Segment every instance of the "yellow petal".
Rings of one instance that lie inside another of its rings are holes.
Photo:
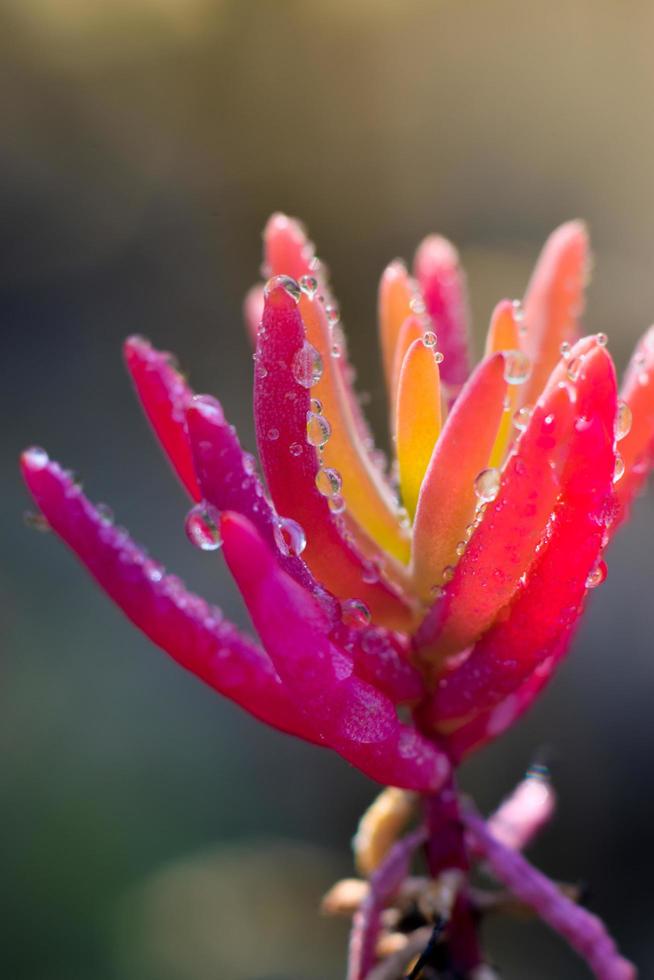
[[[402,260],[395,260],[385,270],[380,281],[378,305],[380,343],[381,345],[384,372],[388,391],[392,391],[393,368],[396,348],[401,329],[407,318],[412,315],[411,303],[415,295],[415,286]]]
[[[441,402],[439,368],[433,350],[425,345],[421,339],[413,342],[406,354],[400,375],[397,399],[397,453],[402,500],[410,516],[414,516],[421,486],[441,429]]]

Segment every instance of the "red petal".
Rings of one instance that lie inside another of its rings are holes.
[[[445,355],[441,367],[441,375],[444,383],[456,389],[466,381],[470,368],[470,356],[468,346],[469,318],[465,277],[460,265],[457,251],[449,241],[437,235],[433,235],[426,238],[418,248],[414,261],[414,272],[422,292],[427,310],[438,338],[438,349]]]
[[[324,496],[318,491],[315,481],[319,466],[316,450],[307,440],[307,420],[310,409],[310,392],[295,376],[293,365],[305,342],[303,324],[295,302],[282,287],[276,287],[267,296],[262,328],[260,332],[255,375],[255,419],[259,453],[269,489],[279,515],[299,522],[306,533],[307,545],[303,556],[314,574],[328,589],[342,599],[357,598],[365,602],[377,622],[390,628],[407,629],[413,621],[412,613],[404,599],[383,581],[369,583],[369,565],[353,544],[345,539]],[[312,424],[321,425],[314,417]]]
[[[156,350],[143,338],[132,336],[124,344],[124,354],[127,367],[146,415],[169,460],[181,481],[193,499],[201,499],[201,492],[196,479],[186,427],[185,410],[193,394],[181,376],[170,363],[169,356]]]
[[[410,727],[399,724],[393,702],[377,689],[354,674],[352,660],[332,643],[328,635],[329,623],[320,605],[280,568],[269,548],[247,520],[237,515],[225,514],[221,523],[226,560],[242,593],[265,648],[297,704],[301,706],[325,742],[369,776],[386,784],[423,791],[433,791],[440,787],[449,770],[447,761],[437,748]]]
[[[108,524],[56,463],[49,462],[42,450],[27,450],[21,459],[23,475],[35,501],[51,526],[77,555],[103,589],[138,628],[182,666],[261,720],[281,730],[313,741],[317,738],[308,720],[297,711],[266,655],[253,643],[222,617],[220,610],[187,591],[179,580],[164,573],[163,567],[146,556],[124,531]]]

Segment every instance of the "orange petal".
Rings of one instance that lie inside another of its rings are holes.
[[[505,360],[503,354],[496,354],[480,363],[466,383],[454,405],[436,445],[419,496],[414,526],[412,561],[416,587],[422,599],[429,602],[434,585],[441,585],[445,568],[456,563],[456,544],[463,539],[465,529],[472,519],[478,502],[475,492],[475,479],[487,466],[502,416],[507,386],[504,376]]]
[[[503,351],[520,351],[520,340],[518,324],[516,320],[516,308],[510,300],[502,300],[494,309],[486,339],[485,356],[489,356],[495,353]],[[509,385],[503,413],[495,442],[489,460],[489,467],[496,467],[500,466],[505,456],[512,433],[513,415],[517,408],[519,399],[519,389],[517,385]]]
[[[245,297],[243,305],[243,312],[246,329],[252,347],[256,348],[257,335],[263,314],[264,301],[263,286],[260,284],[255,284],[248,292]]]
[[[391,418],[391,432],[395,434],[395,417],[397,406],[397,395],[400,376],[405,357],[410,346],[416,340],[421,340],[425,332],[424,326],[416,315],[411,314],[404,322],[400,330],[395,348],[392,373],[389,391],[389,398]]]
[[[388,392],[392,391],[393,368],[396,348],[403,324],[412,313],[411,303],[415,296],[415,286],[404,263],[398,259],[388,265],[381,277],[378,301],[379,331],[384,373]]]
[[[521,391],[520,404],[534,404],[544,388],[550,374],[559,359],[561,343],[574,343],[577,337],[579,320],[584,307],[584,292],[589,270],[589,244],[585,225],[579,221],[573,221],[562,225],[552,233],[545,244],[532,275],[524,300],[525,348],[532,365],[531,376]]]
[[[626,436],[619,440],[617,449],[624,463],[624,474],[615,484],[616,495],[620,506],[619,520],[624,518],[633,499],[640,489],[647,477],[654,461],[654,327],[650,327],[637,346],[625,376],[620,395],[631,411],[631,426]],[[617,433],[619,435],[620,418]]]
[[[406,355],[400,375],[397,402],[397,453],[401,492],[404,504],[412,519],[415,513],[420,489],[441,429],[441,402],[439,368],[433,351],[420,339],[413,342]]]

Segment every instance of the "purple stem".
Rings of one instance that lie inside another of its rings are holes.
[[[347,980],[364,980],[375,963],[375,949],[380,927],[381,911],[399,888],[408,874],[411,858],[416,849],[427,840],[427,832],[424,827],[420,827],[397,842],[371,877],[369,891],[354,917],[350,939]]]
[[[637,972],[633,964],[621,957],[613,940],[609,935],[600,919],[568,898],[545,876],[528,863],[521,854],[508,848],[493,837],[483,819],[470,807],[461,813],[465,826],[496,877],[506,885],[520,900],[534,909],[543,921],[565,938],[593,970],[597,980],[635,980]]]

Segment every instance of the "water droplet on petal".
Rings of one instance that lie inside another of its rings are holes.
[[[195,505],[189,512],[185,521],[185,532],[191,544],[203,551],[214,551],[221,547],[222,541],[219,528],[220,524],[220,511],[212,505],[205,502],[201,502]]]
[[[608,571],[606,563],[603,559],[599,559],[589,574],[586,580],[586,586],[589,590],[595,588],[604,582],[607,576]]]
[[[424,346],[430,349],[434,349],[438,341],[435,331],[428,330],[423,333],[422,340]]]
[[[617,442],[626,437],[631,429],[632,423],[632,412],[630,407],[625,401],[621,400],[618,403],[618,410],[616,418],[615,431],[615,436]]]
[[[513,416],[513,426],[519,431],[524,431],[527,427],[533,410],[528,406],[523,406],[516,411]]]
[[[596,335],[596,340],[599,346],[605,347],[608,343],[608,337],[605,333],[601,332]]]
[[[48,465],[49,461],[49,457],[46,451],[40,447],[36,446],[31,446],[24,454],[27,462],[32,469],[37,470],[42,469]]]
[[[363,582],[367,584],[375,584],[381,579],[381,570],[380,563],[373,559],[370,560],[364,562],[362,576]]]
[[[338,308],[333,305],[328,305],[325,309],[326,316],[328,321],[331,325],[337,324],[340,318],[340,314]]]
[[[305,549],[307,541],[304,530],[300,524],[291,518],[279,518],[273,529],[275,541],[280,552],[286,556],[290,556],[299,557]]]
[[[289,449],[290,454],[294,457],[299,457],[302,452],[302,445],[296,442],[290,444]]]
[[[617,483],[622,477],[625,471],[625,464],[623,459],[620,454],[616,454],[614,471],[613,478],[613,484]]]
[[[114,521],[114,515],[112,510],[107,503],[98,503],[96,506],[96,511],[102,522],[107,525],[113,525]]]
[[[315,480],[316,486],[322,495],[330,498],[340,493],[342,485],[342,479],[340,474],[337,470],[327,467],[323,467],[318,470]]]
[[[305,340],[302,347],[294,354],[292,369],[294,377],[297,382],[305,388],[309,388],[316,384],[321,379],[323,372],[323,366],[322,359],[319,353],[314,346]]]
[[[571,345],[568,341],[563,341],[559,348],[561,356],[565,359],[569,357],[571,350]]]
[[[527,355],[521,351],[517,350],[508,350],[503,352],[505,361],[504,368],[504,378],[508,385],[518,385],[524,383],[529,377],[531,370],[531,364]]]
[[[495,468],[488,468],[481,471],[476,478],[474,482],[474,490],[477,497],[482,503],[487,503],[493,501],[497,496],[500,488],[501,476],[499,469]]]
[[[318,399],[312,398],[310,402],[311,411],[320,416],[323,412],[322,402]]]
[[[267,435],[267,439],[270,441],[276,441],[279,437],[280,434],[277,428],[272,427],[268,430]]]
[[[348,626],[353,627],[358,627],[367,626],[371,620],[371,613],[367,606],[363,601],[354,598],[346,600],[341,603],[341,612],[343,623]]]
[[[288,295],[293,299],[296,304],[300,302],[301,292],[300,286],[296,280],[291,277],[284,275],[276,275],[269,279],[264,288],[264,297],[268,298],[273,291],[278,288],[283,288]]]
[[[343,513],[346,507],[345,499],[339,494],[329,497],[328,501],[330,512],[336,515]]]
[[[327,419],[322,415],[309,411],[307,414],[307,439],[308,443],[318,448],[322,448],[328,441],[331,434],[331,426]]]
[[[430,590],[432,597],[436,600],[442,597],[446,593],[442,586],[438,585],[434,585]]]
[[[581,356],[570,361],[567,370],[567,376],[570,381],[575,382],[579,379],[583,366],[583,359]]]
[[[251,475],[255,474],[257,462],[255,457],[253,454],[246,452],[243,456],[243,468],[246,474]]]
[[[436,363],[441,364],[444,360],[444,355],[442,352],[438,351],[434,353],[434,358],[436,362]]]
[[[442,580],[445,584],[449,583],[452,579],[454,575],[455,571],[455,567],[451,565],[448,565],[443,568],[442,575]]]
[[[300,289],[311,299],[313,299],[317,292],[319,287],[318,281],[314,276],[306,275],[299,280]]]
[[[467,542],[462,540],[457,543],[456,548],[456,552],[457,556],[461,557],[466,552]]]
[[[512,302],[513,317],[516,323],[519,325],[523,323],[525,316],[524,309],[522,303],[518,298]]]

